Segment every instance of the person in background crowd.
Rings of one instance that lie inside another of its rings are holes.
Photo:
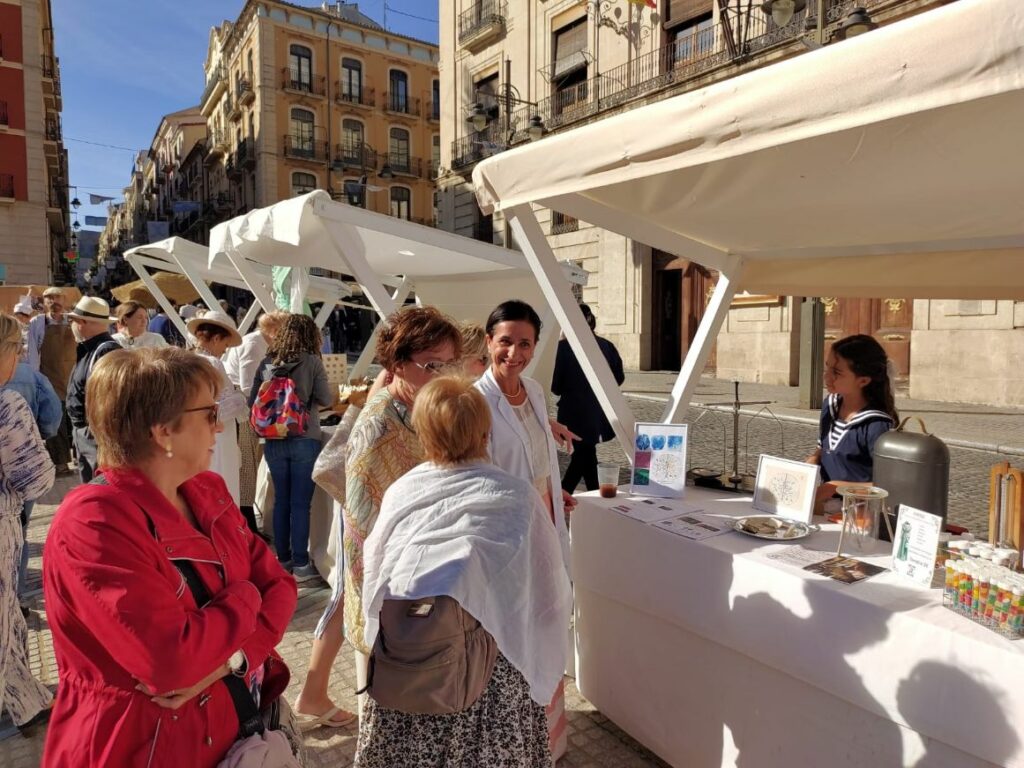
[[[563,678],[566,660],[566,635],[571,607],[571,590],[557,535],[544,505],[528,481],[512,476],[487,461],[491,414],[483,396],[464,378],[442,377],[427,383],[417,395],[411,420],[427,460],[396,481],[384,494],[378,520],[365,543],[364,640],[369,647],[375,643],[384,600],[450,596],[493,637],[499,654],[482,695],[465,710],[445,715],[412,714],[378,705],[372,682],[361,720],[355,764],[358,768],[427,768],[458,765],[506,768],[549,768],[551,763],[544,708]],[[467,674],[462,668],[448,675]]]
[[[118,305],[116,313],[118,333],[113,334],[112,338],[125,348],[138,348],[149,347],[158,348],[168,346],[167,342],[162,335],[147,330],[148,315],[144,307],[137,302],[129,300]]]
[[[95,364],[105,355],[121,348],[108,332],[111,320],[109,306],[105,300],[92,297],[82,297],[68,315],[77,343],[77,360],[68,383],[66,407],[72,425],[74,442],[79,464],[79,473],[83,483],[90,482],[95,471],[97,456],[96,443],[87,421],[86,393],[87,381]]]
[[[290,569],[298,582],[302,583],[320,577],[314,565],[310,562],[308,548],[310,509],[314,488],[312,477],[313,465],[321,449],[320,409],[332,406],[337,398],[337,392],[331,388],[319,350],[321,341],[319,331],[312,319],[304,315],[290,313],[268,349],[268,354],[255,375],[248,402],[251,409],[263,382],[282,376],[292,379],[300,403],[307,408],[308,418],[305,433],[265,441],[264,452],[275,490],[273,518],[274,542],[279,560]]]
[[[0,392],[0,705],[0,711],[9,713],[15,725],[24,732],[47,719],[52,698],[47,688],[33,677],[28,657],[25,617],[19,606],[15,576],[19,568],[24,541],[21,519],[25,503],[35,500],[47,492],[54,483],[55,471],[26,400],[13,389],[3,388]],[[0,384],[7,384],[13,376],[22,345],[20,327],[15,319],[7,315],[0,315]]]
[[[174,323],[169,317],[161,305],[158,309],[157,313],[150,321],[148,327],[148,331],[162,335],[169,346],[184,347],[185,341],[182,335]],[[169,299],[171,305],[174,311],[178,312],[178,305],[173,299]]]
[[[257,322],[257,329],[243,336],[241,345],[229,349],[224,359],[225,372],[234,385],[244,394],[251,391],[256,372],[266,355],[269,344],[276,335],[288,314],[284,312],[272,312],[261,315]],[[258,469],[262,453],[258,438],[247,419],[242,419],[239,424],[240,473],[239,488],[239,506],[251,530],[260,535],[254,512]]]
[[[816,509],[822,512],[824,503],[844,487],[871,485],[873,476],[873,447],[878,438],[899,422],[889,370],[889,361],[883,347],[870,335],[857,334],[835,341],[826,355],[824,381],[829,394],[824,400],[821,411],[818,448],[806,461],[821,465],[821,482],[816,495]]]
[[[27,345],[27,359],[30,366],[44,375],[50,382],[61,401],[64,415],[58,434],[47,441],[47,448],[60,476],[70,474],[71,450],[73,441],[71,422],[66,410],[66,404],[69,379],[76,362],[76,339],[64,311],[64,293],[60,288],[46,288],[43,294],[44,313],[36,316],[30,321]]]
[[[209,470],[221,475],[235,503],[239,504],[240,456],[236,425],[238,419],[248,415],[247,399],[228,377],[221,359],[227,349],[239,346],[243,340],[230,317],[220,312],[208,312],[194,318],[188,322],[188,332],[195,337],[197,344],[196,352],[209,362],[217,372],[220,379],[218,402],[219,414],[223,429],[218,432]]]
[[[462,338],[462,363],[465,374],[474,380],[482,376],[490,364],[490,358],[488,353],[485,328],[476,323],[464,322],[459,326]]]
[[[29,324],[34,313],[34,309],[32,303],[31,295],[27,295],[20,298],[13,308],[13,315],[19,323],[22,336],[22,341],[23,347],[19,357],[20,362],[28,362],[28,344]]]
[[[215,768],[238,738],[240,724],[230,687],[232,678],[242,678],[241,697],[256,688],[265,707],[288,685],[288,669],[275,651],[295,610],[297,593],[294,581],[278,564],[266,544],[247,529],[221,478],[207,470],[220,425],[217,402],[220,377],[204,359],[183,349],[118,350],[98,362],[88,385],[88,418],[98,441],[101,481],[76,488],[62,502],[50,529],[44,566],[45,599],[60,681],[42,761],[44,768],[126,766]]]
[[[588,492],[599,488],[597,473],[597,444],[614,438],[614,432],[599,404],[596,396],[567,340],[562,338],[558,344],[551,388],[552,393],[559,397],[557,415],[560,422],[579,436],[561,483],[563,490],[572,494],[582,479]],[[595,339],[611,370],[617,384],[621,385],[625,378],[621,358],[613,343],[597,335],[595,330]],[[588,305],[580,303],[580,309],[592,332],[596,327],[596,319]]]
[[[308,675],[295,705],[304,731],[321,726],[339,727],[352,721],[354,716],[336,707],[327,695],[331,668],[346,635],[356,652],[357,689],[365,685],[369,648],[363,641],[362,595],[363,573],[362,544],[375,523],[383,494],[392,483],[423,460],[422,449],[408,419],[417,391],[439,373],[455,370],[461,354],[461,335],[452,321],[436,309],[414,307],[395,312],[385,320],[377,342],[377,359],[387,373],[377,379],[381,382],[390,374],[391,381],[368,399],[350,432],[345,467],[345,502],[343,506],[343,588],[332,591],[332,597],[316,629]]]
[[[49,380],[39,372],[35,371],[26,363],[18,362],[11,378],[3,388],[16,392],[25,398],[43,441],[57,434],[64,417],[62,405]],[[24,602],[27,590],[26,582],[29,551],[26,538],[28,525],[35,502],[27,499],[22,506],[21,521],[23,538],[26,542],[22,549],[17,575],[17,590],[19,599],[22,603],[22,613],[27,616],[29,611]]]
[[[178,311],[181,318],[186,322],[194,317],[198,311],[196,306],[189,304],[184,304],[179,307]]]
[[[474,385],[484,396],[490,408],[492,420],[489,443],[490,461],[507,472],[531,483],[544,502],[562,543],[564,567],[568,568],[568,533],[566,517],[575,505],[575,500],[555,482],[559,475],[556,442],[550,432],[553,428],[547,415],[547,404],[544,390],[538,382],[521,374],[532,359],[541,332],[541,321],[535,310],[526,302],[511,300],[500,304],[489,316],[485,326],[492,365]],[[567,749],[564,707],[564,686],[560,685],[548,709],[548,721],[552,758],[557,761]]]

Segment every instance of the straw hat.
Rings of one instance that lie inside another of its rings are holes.
[[[13,310],[14,314],[22,314],[30,316],[34,314],[34,309],[31,298],[30,296],[22,296],[16,304]]]
[[[197,328],[204,324],[210,324],[223,328],[229,332],[230,336],[229,347],[233,347],[241,345],[242,339],[233,320],[225,312],[215,311],[208,311],[200,315],[192,318],[187,322],[187,329],[191,335],[195,335]]]
[[[67,313],[70,317],[78,318],[84,320],[97,320],[116,323],[117,319],[111,315],[108,303],[104,300],[96,297],[82,296],[72,310]]]

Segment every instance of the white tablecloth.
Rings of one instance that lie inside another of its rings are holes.
[[[581,693],[611,719],[673,765],[692,767],[741,765],[762,768],[808,766],[967,768],[986,765],[1024,766],[1024,749],[1016,728],[1024,719],[1024,641],[1011,642],[941,607],[941,591],[906,585],[889,572],[857,584],[845,585],[766,558],[766,554],[795,545],[765,542],[734,532],[695,543],[610,510],[625,497],[609,500],[582,494],[571,524],[577,636],[577,680]],[[684,501],[714,513],[749,514],[749,498],[689,488]],[[832,525],[800,544],[834,554],[839,534]]]

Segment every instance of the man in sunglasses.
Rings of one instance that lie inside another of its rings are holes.
[[[110,323],[115,319],[110,317],[109,305],[102,299],[87,296],[81,298],[68,316],[77,344],[76,352],[77,360],[68,382],[66,406],[73,431],[73,438],[78,460],[80,477],[83,483],[90,483],[97,465],[97,445],[88,425],[86,411],[86,387],[88,378],[96,362],[106,354],[122,348],[109,332]]]

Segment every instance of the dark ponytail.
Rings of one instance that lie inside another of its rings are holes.
[[[892,383],[889,376],[887,355],[880,343],[871,336],[862,334],[848,336],[832,344],[833,353],[847,362],[852,372],[857,376],[869,377],[870,381],[863,390],[868,407],[888,414],[896,424],[900,420],[896,409]]]

